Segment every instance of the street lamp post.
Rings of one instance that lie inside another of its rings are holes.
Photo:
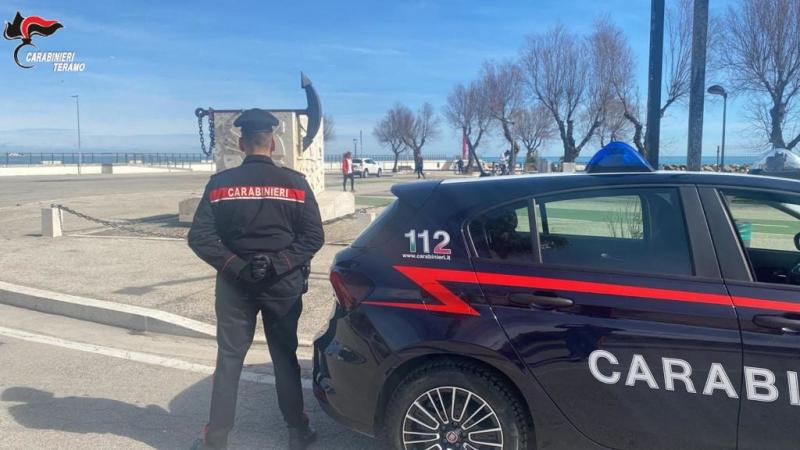
[[[720,157],[720,166],[719,164],[720,171],[724,171],[725,144],[726,122],[726,115],[727,93],[723,87],[719,85],[713,85],[708,88],[707,93],[715,95],[719,95],[723,97],[723,110],[722,133],[722,137]]]
[[[353,139],[354,153],[354,157],[357,157],[358,155],[358,149],[357,145],[358,143],[358,139],[356,138]]]
[[[75,94],[77,95],[70,96],[75,98],[76,104],[77,127],[78,145],[78,163],[77,170],[79,175],[81,174],[82,162],[81,138],[80,125],[80,118],[79,99],[79,95]]]

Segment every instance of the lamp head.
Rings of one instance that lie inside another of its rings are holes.
[[[707,92],[710,94],[719,95],[725,98],[727,97],[727,93],[723,87],[719,85],[713,85],[708,88]]]

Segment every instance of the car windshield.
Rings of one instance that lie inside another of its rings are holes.
[[[360,159],[353,159],[353,163],[360,163],[363,161]]]

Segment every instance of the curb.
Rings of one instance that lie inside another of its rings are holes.
[[[216,339],[216,327],[210,324],[159,310],[114,302],[94,299],[28,287],[0,281],[0,303],[56,315],[133,330],[197,338]],[[312,347],[314,342],[300,339],[297,344],[301,347]],[[265,337],[262,332],[257,331],[254,340],[264,341]]]
[[[216,329],[213,325],[158,310],[48,291],[0,281],[0,303],[46,313],[59,315],[92,322],[135,330],[191,337],[216,338]]]

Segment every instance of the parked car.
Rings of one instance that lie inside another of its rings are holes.
[[[348,247],[336,256],[330,275],[337,302],[327,329],[314,342],[313,390],[325,412],[354,429],[380,438],[392,449],[458,449],[605,448],[636,449],[719,448],[798,448],[800,395],[800,181],[735,174],[652,172],[640,157],[609,152],[588,165],[588,173],[427,181],[393,186],[396,201]]]
[[[362,178],[366,178],[372,174],[378,177],[382,176],[382,169],[381,165],[376,162],[372,159],[368,158],[354,158],[353,161],[353,169],[354,173],[358,174]]]

